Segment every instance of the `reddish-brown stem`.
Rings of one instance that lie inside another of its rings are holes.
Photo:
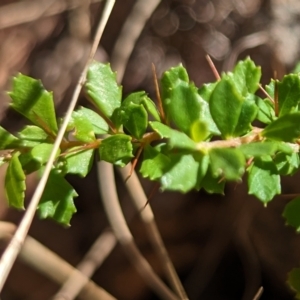
[[[274,92],[274,104],[275,116],[278,116],[279,112],[278,96],[278,82],[276,76],[277,78],[277,73],[275,70],[274,74],[274,78],[275,80],[274,85],[275,83]]]
[[[166,119],[164,111],[161,97],[159,87],[157,76],[155,65],[152,62],[152,70],[154,82],[156,94],[157,101],[158,103],[158,107],[161,117],[163,123],[166,123]]]
[[[209,55],[208,54],[205,56],[208,63],[215,77],[218,81],[221,79],[220,75],[215,66]]]
[[[130,178],[132,174],[135,169],[136,165],[141,154],[144,147],[142,146],[140,147],[139,148],[136,155],[132,161],[131,166],[130,172],[126,179],[125,180],[125,184],[129,178]]]
[[[259,86],[260,89],[265,95],[272,103],[275,103],[274,99],[272,98],[262,86],[260,83]]]

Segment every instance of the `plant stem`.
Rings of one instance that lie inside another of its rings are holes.
[[[147,202],[147,198],[142,187],[140,182],[134,170],[130,177],[126,182],[126,186],[136,207],[137,211],[141,213],[140,214],[141,219],[144,223],[147,230],[148,236],[160,260],[160,262],[163,267],[166,276],[169,282],[173,289],[178,295],[182,299],[188,299],[188,298],[179,278],[174,267],[166,249],[156,224],[153,212],[149,203],[145,206]],[[130,163],[126,167],[118,169],[124,181],[124,183],[127,177],[131,169]]]
[[[62,141],[73,111],[75,107],[82,87],[85,81],[89,63],[91,62],[97,49],[100,40],[109,17],[114,5],[115,0],[108,0],[104,8],[103,14],[99,22],[97,30],[93,42],[88,59],[79,79],[75,89],[64,120],[59,131],[47,164],[41,179],[38,184],[23,218],[11,241],[1,258],[0,265],[0,291],[1,291],[9,273],[18,254],[19,253],[29,229],[36,211],[37,206],[42,195],[55,159],[58,150]]]
[[[150,286],[162,299],[171,300],[179,299],[168,288],[156,274],[137,248],[132,235],[127,225],[119,203],[115,182],[114,174],[112,165],[104,161],[100,161],[98,164],[98,179],[104,208],[112,228],[118,240],[122,246],[129,259],[139,273],[144,279],[146,284]]]

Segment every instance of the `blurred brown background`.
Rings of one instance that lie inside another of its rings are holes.
[[[174,193],[158,193],[151,201],[161,233],[177,270],[191,299],[216,300],[252,299],[261,284],[265,289],[261,299],[283,300],[293,299],[293,294],[286,285],[287,273],[300,262],[300,239],[292,228],[285,227],[281,213],[288,198],[276,197],[266,210],[258,200],[247,195],[244,184],[229,184],[226,189],[226,197],[206,194],[202,192],[185,195]],[[300,29],[300,2],[296,0],[172,0],[162,1],[149,20],[136,44],[128,64],[122,84],[125,94],[144,88],[152,97],[155,93],[150,63],[155,63],[158,74],[181,62],[186,66],[192,80],[197,85],[212,81],[214,77],[205,59],[207,53],[212,57],[219,71],[230,70],[237,59],[249,56],[263,69],[263,84],[267,84],[275,69],[280,77],[291,69],[299,59]],[[57,109],[62,116],[85,61],[96,22],[101,14],[101,2],[96,0],[38,0],[17,1],[1,0],[0,5],[0,91],[0,111],[1,125],[13,132],[24,125],[24,121],[8,108],[9,101],[4,91],[9,90],[11,77],[19,72],[41,79],[46,88],[53,91]],[[30,231],[31,235],[74,265],[78,263],[97,237],[108,224],[101,203],[96,180],[96,171],[94,167],[86,179],[68,178],[79,194],[76,203],[78,210],[72,221],[72,228],[65,229],[51,221],[36,219]],[[156,299],[127,260],[121,249],[118,245],[92,279],[120,300]],[[1,296],[2,300],[31,300],[50,299],[59,286],[17,261]],[[131,0],[117,0],[96,56],[96,60],[109,61],[120,30],[135,2]],[[151,249],[137,215],[130,223],[130,227],[142,252],[161,275],[162,271]],[[7,208],[6,201],[1,191],[0,211],[1,219],[18,223],[24,213]],[[299,193],[297,183],[299,176],[283,179],[283,193]],[[132,208],[123,184],[118,180],[125,215],[132,214]],[[27,197],[31,196],[35,183],[35,177],[28,179]],[[143,180],[146,192],[150,193],[153,184]],[[1,168],[0,179],[2,192],[5,169]],[[83,97],[79,104],[87,104]]]

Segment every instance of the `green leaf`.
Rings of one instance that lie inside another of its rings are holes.
[[[10,149],[14,149],[15,147],[19,141],[15,136],[11,134],[2,127],[0,125],[0,148],[1,150]]]
[[[199,118],[200,119],[194,122],[192,126],[196,123],[195,122],[200,122],[207,127],[207,129],[210,135],[220,136],[221,134],[221,133],[218,128],[211,115],[210,110],[209,103],[201,98],[200,97],[201,108]],[[192,135],[192,133],[189,134]],[[191,130],[192,132],[192,127]]]
[[[52,93],[47,91],[43,86],[40,81],[21,74],[13,78],[13,87],[12,91],[8,93],[13,100],[11,106],[15,110],[24,116],[28,119],[34,124],[42,128],[47,132],[54,134],[57,132],[57,124],[54,105],[53,101],[53,97]]]
[[[280,177],[278,174],[276,166],[272,160],[271,156],[263,156],[261,157],[257,157],[249,168],[248,171],[248,184],[249,194],[255,195],[259,199],[266,205],[270,201],[272,200],[275,195],[281,193]]]
[[[277,83],[278,87],[278,97],[279,113],[279,117],[296,111],[298,110],[300,89],[300,78],[298,74],[291,74],[284,76],[284,77],[282,81]]]
[[[74,204],[73,198],[78,196],[76,192],[73,188],[57,170],[53,169],[50,174],[45,189],[38,206],[38,213],[41,219],[51,218],[60,223],[69,226],[71,218],[76,211],[76,208]]]
[[[101,143],[99,148],[100,158],[100,159],[114,164],[122,167],[126,165],[132,158],[133,156],[132,151],[133,153],[133,149],[130,136],[123,134],[116,134],[116,135],[105,138]]]
[[[18,209],[24,209],[24,202],[26,186],[25,183],[25,175],[22,168],[21,164],[18,158],[19,154],[21,153],[18,152],[14,153],[8,165],[5,178],[5,189],[7,200],[8,198],[9,205],[14,207]]]
[[[47,162],[48,161],[51,154],[53,148],[53,144],[43,143],[32,148],[31,153],[32,158],[41,164],[41,165]],[[57,155],[59,155],[60,151],[58,151]]]
[[[76,111],[77,115],[81,116],[85,119],[88,119],[91,124],[92,124],[93,132],[96,134],[104,134],[108,132],[109,131],[109,127],[105,120],[98,114],[92,110],[84,107],[80,107],[80,109]]]
[[[210,110],[212,117],[218,128],[222,134],[223,138],[228,139],[235,136],[236,127],[237,127],[239,120],[244,100],[242,96],[238,92],[235,87],[230,78],[224,75],[223,77],[216,86],[212,94],[209,102]]]
[[[128,96],[126,97],[122,103],[122,106],[125,106],[131,103],[133,103],[139,105],[143,105],[143,106],[147,111],[150,115],[151,114],[155,121],[160,121],[160,117],[155,104],[146,94],[144,91],[140,91],[142,92],[138,92],[132,93]]]
[[[46,141],[48,138],[48,134],[41,128],[37,126],[31,125],[29,126],[25,126],[25,127],[22,131],[18,133],[18,135],[20,139],[20,145],[24,147],[33,147],[40,144],[41,143],[46,142]]]
[[[300,268],[293,268],[288,274],[288,284],[291,289],[296,292],[296,299],[300,299]]]
[[[284,115],[273,122],[266,127],[262,132],[262,136],[267,137],[267,138],[280,141],[291,142],[300,137],[300,112],[297,112],[293,113]]]
[[[185,193],[196,187],[198,181],[198,177],[199,163],[197,162],[192,154],[188,154],[184,155],[180,154],[171,154],[168,156],[171,161],[168,169],[165,173],[160,179],[162,190],[171,190],[180,192]]]
[[[70,153],[69,153],[65,156],[66,164],[66,173],[71,174],[76,174],[80,176],[81,177],[85,177],[89,172],[92,166],[93,162],[93,156],[94,150],[92,149],[86,150],[82,150],[80,146],[79,147],[75,147],[70,149]],[[75,152],[78,151],[80,152]]]
[[[258,108],[254,100],[255,96],[251,94],[248,94],[250,95],[246,96],[242,106],[241,111],[237,125],[234,132],[234,136],[241,136],[250,131],[252,128],[251,124],[254,120],[255,119],[258,112]]]
[[[286,205],[283,212],[283,216],[286,220],[286,223],[291,226],[292,226],[297,230],[295,231],[300,232],[300,197],[297,197],[286,204]]]
[[[159,122],[153,122],[149,122],[149,123],[153,130],[159,134],[161,138],[167,138],[168,140],[168,144],[170,148],[177,148],[191,150],[196,150],[197,146],[198,145],[185,134],[176,130],[172,129],[169,127]]]
[[[161,152],[161,147],[153,147],[149,145],[148,145],[144,148],[143,153],[143,159],[141,165],[140,172],[144,178],[148,178],[151,180],[156,180],[162,177],[166,169],[167,169],[171,162],[169,157]]]
[[[269,96],[273,99],[274,99],[275,89],[275,81],[273,78],[269,84],[265,86],[265,89]]]
[[[224,195],[225,180],[222,180],[219,178],[214,177],[212,174],[211,168],[209,167],[206,174],[205,175],[201,182],[200,187],[200,188],[204,188],[205,191],[210,194],[220,194]]]
[[[162,100],[167,119],[170,123],[174,123],[176,127],[188,135],[190,135],[191,125],[197,121],[207,122],[206,118],[200,118],[207,115],[204,113],[209,111],[206,100],[205,102],[198,93],[198,89],[194,85],[189,83],[189,79],[185,69],[181,65],[175,68],[171,68],[169,71],[165,72],[161,80],[162,94]],[[207,124],[208,129],[210,126],[212,124]],[[206,117],[209,118],[210,114]]]
[[[191,138],[196,142],[200,142],[205,140],[209,137],[210,133],[207,127],[207,124],[199,120],[195,122],[194,122],[191,127]]]
[[[249,58],[246,58],[245,60],[238,62],[234,69],[233,73],[229,73],[228,75],[232,78],[239,93],[245,96],[249,93],[253,94],[258,89],[258,85],[260,81],[261,75],[261,68],[256,66],[254,62]]]
[[[241,151],[237,149],[223,148],[214,148],[209,151],[211,166],[212,175],[215,177],[223,177],[229,180],[240,180],[245,170],[245,158]]]
[[[255,142],[241,145],[238,149],[248,158],[253,157],[258,157],[266,155],[274,155],[278,148],[278,143],[276,142],[267,141],[263,142]]]
[[[210,97],[218,82],[213,82],[215,83],[209,83],[205,84],[200,88],[198,89],[198,93],[201,97],[201,98],[207,102],[209,102]]]
[[[118,118],[119,118],[117,127],[118,127],[122,124],[128,130],[131,135],[137,139],[141,139],[146,131],[146,130],[148,126],[148,118],[146,110],[143,105],[136,104],[132,103],[126,103],[128,104],[121,107],[123,108],[117,109]]]
[[[93,126],[88,117],[80,112],[76,111],[73,111],[70,122],[69,121],[68,128],[69,130],[73,129],[74,131],[72,134],[77,140],[88,143],[95,141],[95,137],[94,130]]]
[[[276,118],[274,108],[274,104],[268,99],[266,99],[264,100],[256,96],[255,97],[256,104],[258,107],[258,112],[256,118],[261,122],[265,124],[269,124],[275,120],[276,120]]]
[[[294,152],[295,153],[290,154],[290,155],[283,153],[279,153],[275,156],[274,161],[276,165],[278,172],[281,175],[292,175],[298,171],[300,163],[299,160],[299,154]]]
[[[42,167],[41,163],[34,159],[32,156],[31,152],[26,152],[19,155],[19,160],[22,166],[23,170],[25,174],[29,174],[38,170]]]
[[[106,117],[110,118],[116,108],[120,107],[121,103],[122,92],[122,88],[117,84],[116,79],[116,75],[111,69],[109,64],[105,64],[99,63],[94,61],[90,66],[88,72],[87,77],[87,81],[85,85],[86,90],[91,99],[96,106]]]

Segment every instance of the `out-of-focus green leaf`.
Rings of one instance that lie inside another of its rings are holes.
[[[53,97],[52,93],[47,91],[43,86],[40,81],[21,74],[18,74],[13,80],[13,87],[12,91],[8,93],[13,100],[11,104],[12,108],[18,112],[23,115],[28,119],[34,124],[44,129],[48,132],[55,133],[57,132],[57,124],[54,105],[53,101]]]
[[[93,149],[85,150],[81,150],[81,147],[75,147],[70,149],[70,153],[65,156],[66,164],[66,173],[79,175],[81,177],[85,177],[89,172],[92,166],[93,162],[93,155],[94,151]]]
[[[228,180],[240,180],[245,170],[245,164],[246,164],[244,155],[242,153],[239,149],[221,148],[214,148],[209,151],[211,166],[212,175],[215,177],[223,177]]]
[[[114,164],[122,167],[126,165],[132,158],[133,156],[132,151],[133,153],[133,149],[130,136],[123,134],[116,134],[116,135],[105,138],[101,143],[99,148],[100,158],[100,159]]]
[[[275,156],[274,161],[276,165],[278,172],[281,175],[292,175],[296,172],[298,171],[300,163],[299,160],[299,154],[294,152],[293,153],[289,155],[284,153],[279,153]]]
[[[172,148],[178,148],[183,149],[196,150],[197,144],[192,140],[185,134],[176,130],[172,129],[169,127],[159,122],[150,122],[149,123],[153,130],[159,134],[161,138],[167,138],[168,140],[168,145]]]
[[[120,107],[121,103],[122,92],[122,88],[117,84],[116,79],[116,75],[111,69],[109,64],[103,64],[95,61],[90,65],[87,76],[87,80],[85,86],[87,93],[90,97],[96,106],[106,117],[110,118],[116,108]]]
[[[224,195],[225,180],[222,180],[219,178],[214,177],[212,174],[211,168],[209,167],[206,174],[201,182],[200,187],[204,189],[207,193],[212,194],[220,194]]]
[[[18,138],[11,134],[2,127],[0,125],[0,148],[1,150],[8,149],[14,149],[14,148],[19,142]]]
[[[276,166],[272,160],[271,156],[263,156],[261,157],[257,157],[252,164],[248,169],[248,182],[249,194],[254,195],[266,205],[270,201],[272,200],[275,195],[281,193],[280,177],[278,174]]]
[[[288,274],[288,284],[291,289],[296,292],[296,296],[295,294],[296,299],[300,299],[300,268],[296,268],[292,269]]]
[[[287,114],[297,111],[300,99],[299,97],[300,91],[300,78],[298,74],[291,74],[284,76],[284,77],[282,81],[277,83],[278,87],[278,97],[279,113],[279,117],[284,115]]]
[[[255,142],[241,145],[239,148],[244,155],[248,158],[253,157],[258,157],[266,155],[274,155],[275,153],[278,149],[278,143],[276,142],[267,141],[263,142]]]
[[[71,218],[76,211],[73,198],[78,196],[76,192],[73,188],[57,170],[53,169],[50,173],[45,189],[40,201],[38,208],[38,213],[41,219],[51,218],[60,223],[69,227]]]
[[[267,138],[279,141],[291,142],[300,137],[300,113],[299,111],[294,113],[286,114],[276,120],[267,126],[262,132],[262,136],[267,137]]]
[[[300,217],[299,219],[300,212],[300,197],[297,197],[289,202],[285,207],[283,212],[283,216],[285,219],[287,224],[294,227],[298,233],[299,231],[300,233]]]
[[[25,182],[25,175],[22,168],[21,164],[18,158],[20,154],[19,152],[15,152],[9,162],[5,178],[5,189],[7,200],[8,198],[9,205],[14,207],[18,209],[24,209],[24,200],[26,187]]]

